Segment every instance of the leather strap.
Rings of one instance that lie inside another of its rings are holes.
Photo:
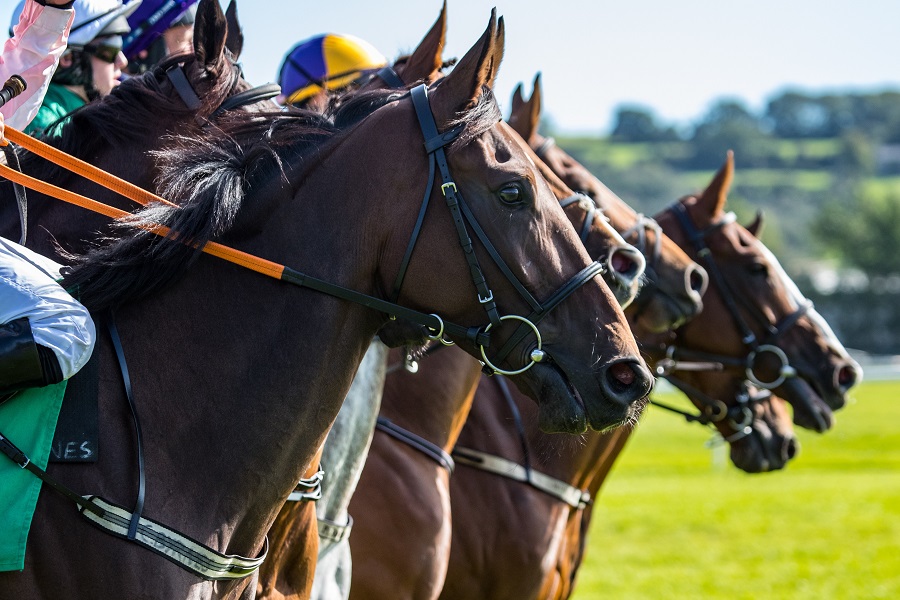
[[[128,540],[134,540],[144,506],[146,486],[145,465],[142,438],[142,431],[134,397],[133,390],[121,340],[115,322],[114,313],[109,311],[106,321],[108,330],[123,380],[124,389],[131,413],[135,431],[139,479],[138,492],[127,535]]]
[[[582,509],[591,504],[592,500],[589,492],[581,490],[564,482],[532,469],[527,471],[523,466],[499,456],[464,447],[455,447],[452,454],[458,464],[472,467],[524,483],[563,502],[576,509]]]
[[[225,555],[155,521],[140,516],[135,536],[131,540],[206,580],[235,580],[244,578],[254,573],[264,561],[268,551],[268,538],[264,539],[262,552],[255,558],[247,558],[237,555]],[[127,537],[134,516],[122,507],[95,496],[85,497],[89,502],[103,511],[101,516],[95,512],[80,509],[83,515],[94,524],[110,533],[122,537]]]
[[[353,521],[351,516],[347,513],[347,519],[346,523],[342,524],[320,517],[317,519],[318,523],[318,536],[335,543],[339,543],[349,538],[352,529]]]
[[[167,77],[173,86],[175,90],[187,108],[193,111],[197,111],[202,104],[199,98],[184,72],[182,64],[176,64],[165,71]]]
[[[429,458],[436,462],[442,467],[452,474],[455,466],[453,458],[442,448],[418,435],[407,430],[397,425],[385,417],[379,416],[376,421],[375,429],[384,433],[404,443],[425,455]]]
[[[427,95],[427,86],[423,84],[410,89],[410,94],[425,141],[425,147],[430,161],[434,162],[443,182],[441,189],[455,226],[459,240],[469,267],[470,273],[478,294],[479,301],[483,306],[491,323],[498,327],[501,323],[497,307],[478,260],[461,211],[462,198],[458,193],[457,187],[450,174],[448,162],[443,146],[450,143],[457,136],[461,129],[450,137],[451,130],[443,135],[439,134],[430,106]]]
[[[281,88],[278,84],[270,83],[262,86],[258,86],[242,92],[237,93],[228,97],[210,116],[211,120],[226,111],[231,110],[247,105],[274,98],[281,93]]]
[[[377,71],[376,75],[384,81],[390,88],[397,89],[404,88],[406,84],[403,81],[392,67],[388,65]]]

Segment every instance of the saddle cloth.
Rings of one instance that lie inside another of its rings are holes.
[[[63,380],[60,384],[26,390],[0,405],[0,432],[23,451],[34,463],[43,469],[47,467],[55,430],[67,383]],[[23,569],[26,543],[42,482],[30,472],[21,468],[0,453],[0,571],[19,571]]]

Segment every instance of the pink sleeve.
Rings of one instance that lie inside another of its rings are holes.
[[[13,37],[5,42],[0,60],[0,86],[13,74],[20,74],[27,83],[27,90],[0,108],[6,123],[18,129],[23,129],[35,116],[42,102],[51,78],[66,47],[69,30],[74,17],[74,10],[43,6],[32,0],[27,0]]]

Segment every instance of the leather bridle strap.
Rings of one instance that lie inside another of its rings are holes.
[[[730,287],[725,280],[706,243],[706,238],[711,232],[716,230],[733,220],[733,216],[728,215],[723,219],[711,225],[703,230],[699,230],[694,224],[683,203],[677,202],[670,209],[681,225],[697,253],[698,258],[703,261],[709,275],[713,278],[721,293],[722,298],[731,313],[742,336],[743,343],[754,348],[758,343],[756,336],[741,315]]]
[[[390,88],[397,89],[404,88],[406,84],[403,81],[392,67],[388,65],[377,71],[375,75],[383,80]]]
[[[588,206],[585,218],[580,231],[580,238],[582,243],[586,243],[588,237],[598,209],[592,198],[586,194],[582,193],[577,193],[560,201],[560,206],[564,209],[574,203],[580,203]]]
[[[224,102],[209,116],[211,120],[226,111],[235,109],[246,105],[253,104],[274,98],[281,93],[281,88],[278,84],[272,83],[255,87],[235,94],[226,98]]]
[[[193,87],[191,85],[183,69],[183,65],[179,63],[173,65],[165,71],[166,76],[185,105],[189,110],[196,111],[202,106],[202,103]]]
[[[594,261],[580,271],[574,276],[537,310],[528,315],[526,319],[535,325],[541,321],[546,315],[570,295],[595,277],[606,272],[606,267],[598,261]],[[531,330],[528,326],[523,324],[517,330],[506,342],[493,361],[499,362],[506,358],[513,348],[523,340]]]
[[[429,162],[435,164],[443,182],[441,189],[455,226],[461,246],[468,264],[472,279],[477,291],[479,301],[484,308],[491,323],[498,327],[501,322],[494,299],[474,250],[472,241],[468,234],[460,206],[462,198],[450,173],[444,146],[453,141],[462,131],[461,127],[455,128],[441,134],[438,132],[427,95],[427,86],[423,84],[411,89],[410,93],[422,133],[425,139],[424,145],[429,157]],[[428,189],[429,195],[432,184],[429,180]],[[431,167],[428,172],[434,173]]]
[[[452,474],[455,466],[453,458],[443,448],[408,430],[397,425],[389,419],[380,415],[376,421],[375,429],[384,433],[413,448],[426,456],[432,460]]]

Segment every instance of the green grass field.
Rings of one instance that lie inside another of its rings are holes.
[[[836,427],[824,436],[800,430],[801,454],[783,472],[748,476],[730,465],[724,446],[712,451],[703,446],[709,435],[707,430],[651,408],[602,490],[593,519],[586,559],[578,575],[575,600],[608,599],[900,599],[900,382],[865,383],[854,393],[855,401],[838,413]]]

